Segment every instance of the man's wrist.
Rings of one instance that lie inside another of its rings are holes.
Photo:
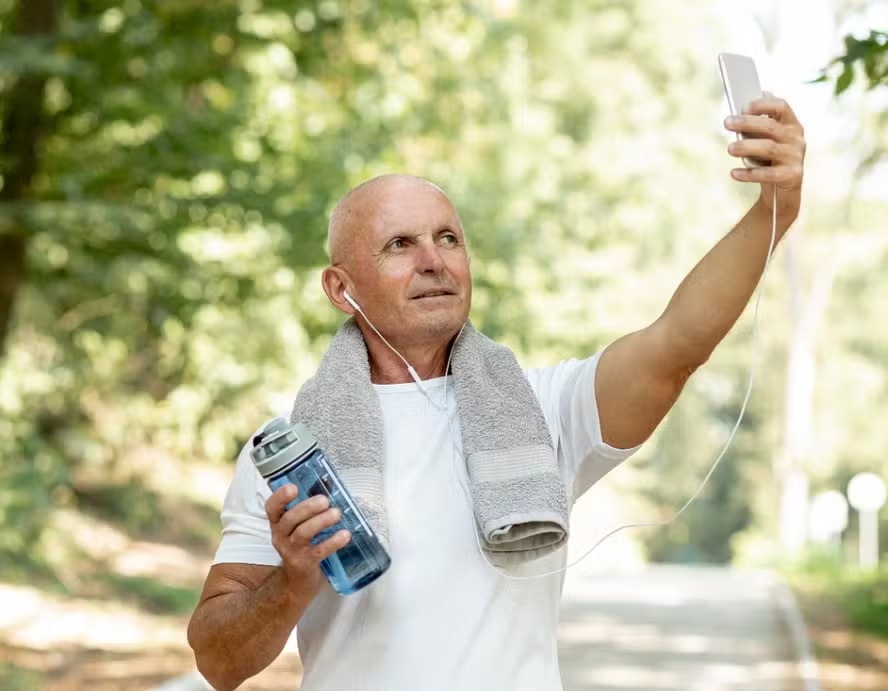
[[[320,591],[323,585],[323,577],[320,573],[320,567],[316,578],[306,574],[298,574],[289,570],[283,563],[278,568],[274,585],[275,597],[282,606],[299,610],[303,610]]]
[[[778,189],[776,203],[777,228],[776,229],[778,238],[782,236],[796,220],[799,214],[800,206],[800,193],[794,190],[786,191]],[[773,219],[773,191],[769,188],[766,192],[764,189],[753,207],[752,211],[757,222],[766,224],[770,231]]]

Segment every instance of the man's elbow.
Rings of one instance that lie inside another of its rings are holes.
[[[674,378],[674,384],[676,391],[675,393],[676,399],[683,390],[688,381],[694,373],[708,361],[708,355],[699,360],[695,360],[691,364],[687,364],[681,367]]]
[[[247,678],[239,675],[231,667],[230,661],[195,651],[195,662],[198,671],[206,682],[216,691],[232,691],[238,688]]]
[[[188,642],[193,651],[196,668],[206,682],[216,691],[232,691],[240,686],[246,679],[233,666],[236,656],[215,654],[210,650],[208,644],[201,635],[200,625],[193,618],[188,628]]]
[[[657,358],[671,373],[671,377],[681,389],[693,373],[708,362],[715,349],[715,344],[710,343],[707,339],[685,330],[678,330],[666,320],[661,319],[652,326],[657,342]]]
[[[220,665],[218,660],[209,660],[204,656],[195,654],[195,660],[198,671],[207,683],[216,691],[232,691],[238,688],[245,679],[238,678],[230,675],[224,668],[224,663]]]

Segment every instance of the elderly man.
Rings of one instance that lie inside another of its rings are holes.
[[[798,215],[805,145],[802,127],[786,102],[768,95],[752,104],[746,115],[726,120],[728,130],[755,136],[730,144],[731,155],[771,160],[770,167],[732,169],[734,180],[761,184],[761,196],[734,229],[721,239],[681,283],[662,315],[649,326],[621,338],[594,356],[538,370],[521,371],[510,354],[466,325],[471,303],[471,275],[465,235],[456,211],[442,190],[421,178],[391,174],[364,183],[347,194],[332,213],[329,230],[331,265],[322,273],[323,288],[335,308],[354,316],[342,327],[316,375],[331,389],[344,387],[370,395],[367,409],[338,410],[331,418],[332,435],[379,432],[378,460],[384,480],[382,526],[393,565],[380,579],[352,596],[338,596],[325,580],[318,563],[346,544],[351,536],[343,530],[314,546],[311,539],[340,518],[321,496],[285,508],[297,495],[292,485],[270,493],[243,449],[224,505],[222,541],[187,633],[201,673],[218,689],[232,689],[273,662],[297,624],[305,690],[398,691],[409,689],[458,689],[462,691],[554,691],[561,688],[557,657],[557,621],[566,551],[562,540],[544,541],[530,529],[527,543],[502,548],[497,537],[537,520],[560,527],[571,502],[646,440],[675,402],[689,376],[704,363],[741,314],[763,270],[775,214],[778,241]],[[322,406],[323,387],[302,390],[295,406],[308,414]],[[337,356],[349,349],[360,351],[347,381],[336,379]],[[423,386],[413,383],[404,361],[411,364]],[[336,441],[319,435],[323,448]]]

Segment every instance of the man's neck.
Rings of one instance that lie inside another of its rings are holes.
[[[368,351],[371,382],[375,384],[391,384],[408,383],[413,381],[403,361],[374,333],[360,325]],[[423,380],[443,376],[447,367],[451,338],[446,341],[432,344],[407,345],[391,343]]]

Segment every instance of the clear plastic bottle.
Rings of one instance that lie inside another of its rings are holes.
[[[273,491],[287,484],[295,484],[298,488],[297,497],[287,505],[288,509],[301,501],[320,494],[327,496],[331,507],[339,508],[342,517],[338,523],[321,531],[311,542],[318,544],[344,528],[351,532],[351,541],[321,562],[320,566],[334,589],[342,595],[354,593],[373,582],[388,569],[392,560],[318,445],[317,439],[303,423],[288,424],[283,418],[274,418],[254,437],[251,457],[258,470]]]

